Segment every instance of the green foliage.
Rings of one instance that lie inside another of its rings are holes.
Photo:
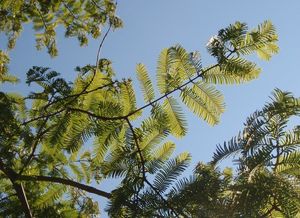
[[[92,36],[94,38],[98,38],[101,34],[102,30],[101,27],[107,23],[114,28],[118,28],[122,26],[122,21],[115,15],[116,5],[113,1],[107,0],[91,0],[87,1],[73,0],[45,1],[29,1],[19,0],[11,2],[10,0],[2,0],[0,6],[0,31],[5,33],[8,38],[8,49],[14,48],[17,39],[22,31],[22,23],[32,22],[34,30],[36,31],[36,45],[38,49],[45,47],[48,49],[48,53],[52,56],[56,56],[58,51],[56,45],[56,28],[60,25],[65,26],[65,37],[76,37],[82,46],[88,44],[88,36]]]
[[[169,160],[157,173],[154,180],[153,186],[160,192],[164,192],[169,185],[173,183],[172,182],[176,181],[177,177],[183,172],[188,165],[190,158],[189,154],[185,153],[184,153],[173,159]]]
[[[32,26],[35,32],[36,46],[38,50],[46,48],[51,57],[57,56],[58,54],[56,35],[56,30],[59,26],[63,26],[65,30],[65,37],[74,37],[78,39],[80,46],[84,46],[87,45],[90,38],[99,38],[102,34],[102,30],[106,25],[114,29],[123,27],[122,20],[115,14],[116,10],[116,3],[111,0],[54,0],[48,1],[40,0],[36,1],[16,0],[12,1],[8,0],[2,0],[0,3],[0,32],[5,33],[7,40],[7,51],[0,50],[0,83],[7,82],[17,83],[19,79],[13,75],[8,73],[8,68],[9,60],[8,51],[14,48],[16,44],[16,41],[21,34],[24,23],[32,23]]]
[[[183,102],[197,115],[202,118],[207,122],[212,125],[216,124],[219,122],[219,118],[218,114],[214,111],[209,109],[209,105],[200,97],[197,94],[194,90],[195,89],[186,88],[182,90],[181,97]]]
[[[233,188],[239,190],[240,194],[237,196],[236,205],[236,211],[244,216],[266,216],[295,217],[299,210],[299,190],[297,186],[299,178],[299,174],[297,169],[299,169],[299,134],[296,127],[294,130],[287,130],[287,122],[294,116],[300,116],[300,99],[293,97],[291,93],[276,89],[273,94],[272,101],[256,112],[247,119],[243,132],[234,138],[223,146],[218,146],[213,158],[213,164],[232,155],[236,157],[236,161],[239,165],[236,183]],[[246,205],[252,205],[250,210]]]
[[[17,83],[18,81],[17,77],[14,76],[8,73],[8,65],[10,61],[10,60],[7,53],[1,50],[0,51],[0,83],[8,82],[13,83]]]
[[[243,58],[244,55],[250,55],[256,52],[261,59],[265,60],[269,60],[272,55],[277,53],[279,49],[276,43],[278,39],[274,27],[270,21],[266,21],[257,27],[257,28],[250,31],[245,23],[236,22],[236,23],[226,28],[219,31],[218,35],[212,37],[207,45],[208,51],[215,57],[216,57],[220,65],[216,68],[209,67],[207,71],[204,75],[204,81],[219,84],[231,84],[238,83],[236,84],[247,82],[258,77],[260,70],[255,63],[249,61]]]
[[[154,90],[152,84],[150,80],[146,69],[144,65],[142,64],[138,64],[136,68],[137,75],[139,80],[141,84],[141,88],[143,92],[144,96],[145,103],[146,102],[151,102],[154,98]]]
[[[171,97],[167,97],[163,104],[163,107],[167,114],[167,118],[169,122],[170,126],[170,130],[173,135],[177,137],[181,137],[185,135],[187,131],[186,122],[184,119],[184,114],[183,114],[179,105],[175,99]]]
[[[257,138],[242,137],[242,145],[239,137],[224,148],[218,148],[215,158],[215,162],[230,155],[233,150],[244,155],[240,162],[241,169],[251,169],[262,168],[257,175],[247,171],[241,171],[249,177],[235,178],[228,169],[221,173],[213,164],[198,164],[192,177],[188,179],[181,176],[182,172],[187,168],[191,158],[188,151],[173,157],[175,143],[168,141],[169,134],[179,138],[187,135],[187,125],[180,104],[172,94],[178,92],[181,100],[189,109],[210,125],[216,125],[225,109],[222,93],[216,89],[216,84],[237,84],[249,81],[258,77],[260,70],[255,63],[248,61],[245,56],[255,52],[266,61],[277,52],[277,37],[271,22],[265,22],[256,29],[248,31],[246,24],[237,23],[219,31],[218,36],[212,38],[207,46],[209,53],[217,59],[217,63],[208,67],[202,67],[201,60],[197,52],[189,52],[180,45],[173,46],[162,50],[158,59],[156,77],[160,97],[155,97],[155,90],[145,66],[138,63],[136,70],[143,94],[145,105],[139,106],[131,79],[115,80],[111,62],[106,59],[97,60],[96,65],[88,65],[75,68],[78,74],[74,82],[68,82],[57,72],[46,67],[34,66],[28,70],[26,83],[38,88],[26,96],[0,92],[0,99],[0,215],[36,217],[91,217],[99,214],[98,204],[85,193],[92,193],[109,199],[107,211],[111,217],[219,217],[230,210],[232,215],[252,215],[241,206],[235,211],[236,199],[248,206],[261,187],[257,188],[256,183],[264,184],[263,188],[285,187],[290,182],[285,175],[294,171],[298,165],[297,156],[290,154],[299,141],[299,134],[292,132],[280,135],[280,145],[283,153],[279,155],[281,162],[274,163],[274,171],[284,177],[274,175],[267,164],[274,159],[272,151],[264,147],[260,148],[253,145],[269,134],[274,138],[274,134],[283,130],[289,116],[299,114],[294,111],[299,101],[287,93],[276,91],[274,103],[268,105],[258,116],[262,116],[271,126],[264,124],[260,127],[256,126],[262,122],[256,120],[255,114],[248,122],[248,130]],[[65,37],[77,37],[81,45],[87,45],[89,36],[96,38],[101,36],[101,29],[105,24],[109,25],[108,29],[121,27],[123,22],[115,15],[116,3],[109,0],[8,1],[3,0],[0,7],[0,30],[8,36],[8,49],[12,49],[24,23],[31,22],[36,32],[37,49],[47,47],[50,56],[57,56],[56,39],[56,28],[60,25],[65,27]],[[298,203],[291,198],[296,196],[292,189],[287,188],[278,196],[278,203],[290,205],[283,208],[283,214],[295,214]],[[4,51],[0,51],[0,82],[16,82],[15,78],[8,73],[9,56]],[[110,193],[101,190],[91,184],[99,183],[103,180],[116,178],[120,181],[117,187]],[[251,198],[238,196],[239,187],[250,187]],[[257,214],[261,215],[268,207],[256,202]],[[268,202],[268,192],[261,192],[261,202]],[[276,184],[268,187],[268,181],[276,177]],[[106,36],[104,34],[100,49]],[[245,144],[248,150],[244,151]]]

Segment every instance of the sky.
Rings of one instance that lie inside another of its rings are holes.
[[[217,144],[228,140],[242,129],[246,117],[265,104],[274,88],[278,88],[294,93],[298,98],[300,94],[299,82],[300,78],[299,66],[300,58],[299,28],[300,20],[300,1],[296,0],[285,1],[257,0],[248,1],[234,0],[221,1],[195,0],[154,0],[150,1],[142,0],[119,0],[117,13],[124,22],[124,28],[110,33],[101,52],[101,56],[112,60],[117,78],[132,78],[136,89],[139,106],[143,105],[142,96],[135,75],[136,63],[145,63],[154,83],[158,55],[162,49],[176,44],[180,44],[189,51],[198,50],[201,54],[203,66],[215,63],[214,59],[208,55],[205,46],[209,39],[221,29],[236,21],[246,22],[250,29],[267,20],[271,20],[278,32],[280,52],[268,62],[261,61],[257,58],[252,59],[262,68],[262,74],[258,79],[242,85],[218,86],[218,89],[225,95],[226,110],[222,116],[220,124],[212,127],[194,115],[183,106],[188,124],[188,133],[182,140],[176,140],[177,147],[176,152],[189,151],[193,157],[192,166],[201,161],[210,161]],[[97,48],[100,40],[91,40],[89,46],[81,48],[76,40],[64,38],[62,30],[58,34],[58,40],[59,56],[55,58],[50,58],[46,51],[36,51],[31,25],[26,25],[21,37],[17,42],[16,49],[11,52],[11,60],[10,71],[18,75],[23,82],[28,69],[34,65],[51,67],[70,80],[76,75],[73,69],[77,66],[82,66],[95,63]],[[10,87],[5,86],[6,91],[19,91],[26,93],[30,89],[23,83],[16,86]],[[107,191],[112,188],[111,184],[103,183],[99,187]],[[0,48],[4,47],[4,40],[0,36]]]

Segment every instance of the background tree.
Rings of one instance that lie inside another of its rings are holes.
[[[267,217],[296,217],[299,212],[299,150],[300,141],[299,126],[297,125],[291,128],[289,122],[295,116],[299,116],[300,112],[300,99],[295,97],[290,93],[275,89],[271,103],[266,104],[261,110],[257,111],[246,120],[244,130],[222,146],[218,146],[213,158],[213,164],[233,155],[236,157],[235,160],[238,164],[238,169],[235,184],[231,187],[232,193],[234,199],[232,208],[234,216]]]
[[[48,1],[40,0],[36,1],[18,0],[14,1],[6,0],[0,0],[0,31],[6,34],[7,38],[7,47],[8,51],[14,48],[18,37],[19,37],[23,29],[23,25],[26,23],[31,23],[36,32],[35,36],[36,40],[36,48],[39,49],[46,47],[49,54],[53,57],[58,54],[56,39],[56,30],[58,26],[63,26],[65,30],[65,37],[77,37],[81,47],[88,44],[88,36],[91,36],[96,39],[102,35],[103,28],[107,25],[111,28],[118,28],[122,27],[122,21],[115,14],[117,3],[112,0],[92,0],[88,1],[72,0],[54,0]],[[7,52],[0,50],[0,71],[1,81],[3,82],[7,80],[11,81],[15,81],[18,79],[8,73],[8,69],[9,57]]]
[[[243,57],[257,52],[261,58],[267,59],[278,50],[276,43],[277,39],[273,25],[267,21],[249,32],[246,24],[238,22],[221,30],[209,41],[208,51],[217,60],[216,64],[203,68],[200,59],[194,52],[187,52],[182,46],[178,45],[163,50],[160,55],[157,68],[157,85],[160,93],[160,97],[155,97],[152,84],[147,73],[146,67],[142,64],[137,65],[137,73],[144,95],[145,105],[138,107],[135,100],[135,95],[130,78],[119,81],[113,79],[114,73],[109,60],[103,58],[99,60],[99,52],[96,64],[77,68],[78,76],[72,84],[59,77],[58,73],[47,68],[34,66],[27,73],[27,81],[29,85],[33,83],[41,87],[26,97],[1,92],[1,157],[0,161],[1,179],[1,213],[5,215],[9,214],[20,215],[24,213],[27,217],[51,214],[51,216],[66,217],[76,214],[83,217],[98,213],[96,203],[85,192],[93,193],[111,200],[107,210],[111,216],[188,216],[183,208],[178,207],[167,197],[173,195],[168,188],[186,167],[191,157],[187,152],[170,159],[175,143],[162,141],[170,134],[180,138],[186,134],[185,121],[179,105],[171,94],[178,91],[182,102],[197,115],[212,125],[218,123],[220,114],[225,110],[221,93],[215,89],[215,84],[238,84],[257,78],[261,69]],[[107,6],[110,1],[94,1],[72,2],[54,1],[54,5],[19,1],[20,8],[28,4],[38,4],[37,9],[29,9],[40,11],[43,5],[55,17],[48,22],[61,19],[62,13],[55,13],[60,10],[65,11],[67,17],[72,16],[75,21],[70,8],[80,5],[76,12],[90,15],[88,9],[79,4],[89,6],[94,5],[95,13],[102,13],[102,5],[109,15],[111,8]],[[92,182],[99,182],[110,177],[119,177],[123,180],[111,194],[88,185]],[[22,14],[17,7],[4,2],[1,9],[7,22],[14,20],[8,15],[15,10]],[[12,77],[8,77],[7,70],[8,57],[4,54],[2,60],[2,81],[13,81]],[[44,32],[45,44],[53,56],[56,47],[48,47],[48,33]],[[119,27],[119,20],[110,18],[108,26]],[[147,108],[151,109],[150,115],[141,117],[141,113]],[[84,145],[90,139],[94,139],[94,147]],[[217,172],[213,181],[221,183]],[[105,33],[99,47],[99,51],[107,35]],[[11,33],[11,29],[4,27],[6,33]],[[21,203],[20,210],[12,210]],[[211,172],[210,168],[203,167],[206,171]]]

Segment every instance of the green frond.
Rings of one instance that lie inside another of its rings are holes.
[[[168,196],[172,198],[173,197],[176,195],[179,195],[186,189],[191,185],[196,182],[196,176],[193,175],[188,178],[185,177],[181,179],[177,182],[174,185],[171,189],[169,193],[168,192]]]
[[[223,41],[230,41],[233,46],[234,47],[236,48],[244,38],[244,37],[248,30],[248,27],[246,23],[243,23],[238,21],[233,24],[231,24],[227,27],[223,29],[220,30],[218,35],[222,40]]]
[[[84,177],[84,175],[80,167],[76,164],[71,162],[69,165],[72,172],[76,177],[77,181],[82,181],[82,180]]]
[[[271,39],[273,35],[276,34],[276,30],[274,26],[271,21],[267,20],[262,23],[263,24],[258,25],[257,30],[263,37],[267,38],[271,37]]]
[[[151,109],[151,118],[158,120],[159,120],[160,117],[165,117],[166,115],[165,111],[163,109],[162,105],[159,103],[157,102],[151,105],[152,106]]]
[[[276,169],[276,172],[283,174],[298,176],[300,176],[299,168],[300,166],[300,152],[298,151],[297,151],[281,156],[279,160],[279,164]]]
[[[174,159],[178,162],[190,161],[191,160],[191,156],[190,153],[186,152],[182,152],[181,154],[177,155],[178,156]]]
[[[225,141],[223,146],[222,146],[219,144],[216,149],[216,150],[213,155],[213,159],[212,163],[217,163],[223,159],[227,158],[230,156],[235,155],[242,151],[243,147],[240,142],[242,141],[242,139],[240,135],[237,137],[233,137],[230,141],[226,142]]]
[[[15,76],[7,73],[3,75],[0,74],[0,84],[3,83],[8,83],[17,84],[19,81],[18,77]]]
[[[99,128],[101,128],[100,133],[95,137],[94,142],[94,149],[93,154],[94,152],[95,156],[92,160],[97,164],[101,164],[104,160],[111,147],[112,143],[113,140],[117,140],[117,138],[119,134],[123,127],[123,123],[119,122],[118,123],[109,121],[105,121],[107,122],[100,122],[99,124]],[[102,127],[106,126],[105,127],[105,128]]]
[[[154,174],[161,169],[161,167],[165,164],[163,163],[165,162],[160,159],[150,159],[152,160],[147,160],[147,162],[145,164],[146,171],[150,174]]]
[[[180,95],[184,104],[197,115],[206,121],[208,124],[213,125],[217,124],[219,121],[219,114],[218,114],[214,111],[212,111],[208,104],[195,93],[194,90],[187,87],[183,89],[182,88]]]
[[[120,88],[121,92],[120,99],[122,101],[123,115],[127,115],[131,112],[135,111],[136,109],[136,99],[134,90],[132,86],[132,82],[130,81],[123,81],[125,82],[121,83]],[[137,113],[134,114],[134,115],[129,118],[133,119],[140,115]]]
[[[224,84],[228,85],[237,84],[241,84],[255,79],[258,78],[259,74],[260,74],[260,70],[258,69],[246,72],[233,73],[233,72],[221,70],[219,66],[211,68],[206,68],[210,70],[204,70],[205,74],[202,74],[202,78],[204,82],[216,84]]]
[[[170,127],[168,122],[165,122],[168,120],[168,116],[162,105],[158,104],[153,104],[151,110],[151,117],[148,117],[150,118],[144,120],[142,124],[144,130],[145,129],[159,129],[160,131],[169,132],[169,129]]]
[[[248,55],[257,52],[258,56],[264,60],[268,60],[272,57],[271,56],[277,53],[278,53],[279,49],[277,45],[278,37],[276,33],[275,27],[273,25],[270,21],[266,21],[261,24],[255,29],[251,31],[246,34],[244,39],[237,47],[237,53]]]
[[[95,109],[100,116],[109,117],[118,116],[122,116],[123,114],[123,105],[119,103],[122,103],[120,99],[120,102],[116,102],[116,99],[110,99],[108,98],[112,96],[107,95],[109,96],[102,96],[106,98],[107,99],[97,102],[95,102],[95,107],[97,104],[97,108],[95,108]]]
[[[116,146],[112,145],[113,149],[111,149],[111,152],[106,155],[104,160],[102,164],[101,162],[100,168],[102,173],[105,177],[110,177],[115,178],[122,177],[127,174],[130,170],[131,167],[135,167],[135,161],[138,157],[135,146],[132,133],[126,125],[123,125],[126,127],[121,130],[121,134],[123,134],[125,129],[126,140],[125,138],[121,140],[125,140],[123,144],[120,144],[116,143]],[[131,148],[134,147],[134,149]]]
[[[66,187],[62,185],[51,185],[48,191],[40,196],[37,200],[36,202],[36,206],[39,208],[45,208],[55,203],[55,201],[56,201],[61,198],[64,193],[65,193]]]
[[[104,163],[101,167],[102,170],[101,171],[105,177],[110,178],[119,178],[125,176],[127,172],[128,174],[129,168],[129,167],[124,160],[124,155],[120,156],[114,155],[109,159],[108,159],[106,163]]]
[[[170,124],[170,129],[172,134],[177,137],[182,137],[186,134],[187,130],[187,125],[180,107],[176,100],[172,97],[167,97],[163,104],[163,107],[166,112],[167,116],[168,116],[168,120]]]
[[[163,50],[160,54],[157,65],[157,82],[160,93],[164,94],[165,93],[182,84],[186,80],[190,78],[195,75],[199,71],[201,66],[200,62],[197,58],[193,58],[190,53],[188,53],[182,46],[178,45]]]
[[[72,162],[73,162],[77,160],[79,155],[79,151],[75,151],[77,152],[72,152],[69,156],[69,161]]]
[[[214,86],[208,85],[210,84],[204,83],[199,81],[194,84],[192,90],[208,105],[208,108],[211,108],[212,111],[216,111],[217,114],[221,114],[223,113],[225,109],[224,98],[220,91],[216,90]]]
[[[154,183],[153,181],[153,186],[161,192],[163,192],[167,189],[168,189],[170,184],[176,180],[178,176],[180,176],[183,171],[187,168],[191,158],[189,154],[187,153],[182,153],[175,158],[170,160],[165,164],[162,167],[157,173],[155,176]]]
[[[73,83],[74,83],[72,91],[72,94],[77,94],[82,92],[86,86],[87,85],[85,79],[82,75],[79,74],[75,79]]]
[[[8,67],[10,60],[8,53],[0,49],[0,84],[6,82],[15,82],[16,80],[16,78],[8,73]]]
[[[91,152],[87,150],[85,151],[80,155],[80,159],[90,159],[91,157]]]
[[[286,131],[282,137],[280,137],[279,142],[279,146],[281,146],[284,150],[293,149],[290,151],[292,151],[297,148],[300,144],[300,134],[296,132],[290,131]]]
[[[256,65],[256,64],[245,59],[243,58],[235,57],[233,58],[227,59],[227,60],[223,62],[220,66],[221,71],[231,73],[235,75],[243,77],[245,75],[258,75],[260,71],[260,70]]]
[[[167,141],[169,142],[166,142],[157,148],[158,149],[153,150],[152,157],[153,155],[153,159],[163,160],[161,161],[163,161],[168,159],[172,154],[175,149],[176,146],[175,145],[173,142]]]
[[[92,137],[92,127],[93,127],[92,123],[93,121],[86,115],[81,114],[80,116],[79,114],[76,116],[72,116],[72,118],[69,123],[65,132],[64,133],[63,140],[61,146],[70,152],[74,152],[78,151],[87,140]]]
[[[177,69],[174,71],[177,71],[182,81],[190,78],[196,74],[198,72],[197,71],[192,61],[191,60],[190,55],[181,45],[178,45],[171,47],[168,49],[168,53],[170,57],[170,63],[171,61],[172,68]]]
[[[153,186],[161,192],[164,192],[167,188],[168,190],[169,185],[176,180],[178,176],[180,176],[182,172],[186,169],[190,161],[190,155],[187,153],[182,153],[175,158],[170,160],[164,165],[162,167],[157,173],[154,180]]]
[[[160,92],[162,94],[166,93],[168,91],[167,78],[168,72],[170,67],[171,61],[168,53],[169,53],[168,49],[166,48],[162,50],[159,56],[157,64],[157,75],[156,73],[157,81],[157,85]]]
[[[260,59],[264,60],[269,61],[273,55],[273,54],[277,54],[279,50],[279,47],[274,43],[269,43],[269,44],[264,46],[264,47],[257,50],[257,54]]]
[[[145,102],[151,102],[154,98],[154,90],[150,79],[147,72],[146,67],[142,64],[138,64],[136,67],[136,71],[138,79],[140,82],[142,91],[143,91],[144,98]]]
[[[47,134],[47,140],[51,146],[52,148],[54,145],[58,145],[58,144],[62,146],[63,140],[64,135],[67,130],[70,123],[71,118],[71,114],[67,113],[66,113],[62,115],[58,121],[57,119],[56,123],[55,128],[51,128],[49,132]]]
[[[15,112],[14,116],[17,118],[21,119],[25,119],[27,115],[27,113],[25,101],[23,96],[17,93],[6,93],[6,95],[13,104],[12,105],[15,110]]]
[[[154,147],[162,141],[166,136],[167,135],[163,132],[156,129],[151,129],[153,130],[144,132],[143,136],[140,143],[140,147],[143,152],[151,151]]]
[[[90,166],[84,162],[82,161],[81,160],[80,164],[82,175],[83,175],[85,180],[87,183],[88,185],[91,181],[91,173]]]
[[[286,92],[279,89],[275,89],[272,94],[272,102],[265,105],[263,109],[264,112],[270,116],[273,116],[278,115],[282,118],[286,119],[294,115],[299,115],[300,113],[300,99],[298,98],[293,97],[293,96],[290,92]]]
[[[255,145],[250,145],[248,145],[253,147],[251,148],[250,149],[250,155],[249,153],[247,157],[241,158],[236,162],[239,162],[241,167],[243,164],[244,168],[245,166],[249,169],[251,174],[253,173],[253,174],[261,169],[264,169],[266,165],[272,165],[271,161],[273,148],[270,146],[255,146],[259,143],[252,143]],[[248,148],[244,149],[244,152],[248,150],[246,149]],[[248,177],[251,178],[251,176]]]
[[[199,51],[192,51],[194,52],[190,52],[189,56],[191,64],[193,65],[196,71],[196,73],[200,73],[202,69],[201,57]]]
[[[79,97],[82,102],[82,108],[80,109],[87,110],[92,110],[98,108],[98,102],[103,101],[104,101],[109,98],[113,98],[112,96],[110,97],[106,96],[108,95],[112,95],[112,93],[100,89],[84,95],[82,95]],[[87,89],[85,90],[88,92],[92,90],[96,90],[96,89],[105,85],[105,84],[109,83],[108,78],[107,76],[102,73],[98,71],[97,71],[93,77],[92,76],[93,79],[89,84]]]

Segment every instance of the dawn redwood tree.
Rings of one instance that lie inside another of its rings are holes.
[[[116,2],[109,0],[73,0],[33,1],[21,0],[13,1],[3,0],[0,4],[0,30],[8,36],[8,50],[0,52],[0,82],[17,82],[17,78],[8,71],[9,58],[8,51],[14,47],[16,38],[20,35],[24,22],[31,22],[36,33],[37,48],[47,47],[50,56],[57,55],[55,39],[55,28],[61,24],[65,29],[66,37],[77,37],[81,45],[87,44],[89,35],[95,38],[102,37],[96,59],[96,63],[76,68],[77,78],[71,82],[66,81],[57,71],[41,66],[34,66],[27,71],[27,84],[35,84],[41,88],[33,91],[27,96],[0,91],[0,214],[4,216],[47,217],[88,217],[99,214],[98,204],[86,193],[91,193],[109,199],[109,204],[106,209],[111,217],[160,216],[188,217],[192,211],[198,211],[194,206],[190,211],[176,204],[170,187],[190,161],[190,156],[187,152],[171,158],[175,143],[166,140],[169,134],[179,138],[187,134],[186,123],[179,100],[202,119],[212,125],[217,124],[224,109],[223,95],[216,89],[215,84],[240,84],[258,78],[261,69],[253,62],[247,60],[246,56],[257,53],[260,58],[267,60],[278,51],[275,29],[270,21],[266,21],[250,31],[245,23],[237,22],[221,30],[209,40],[207,47],[209,53],[216,58],[216,63],[203,67],[197,52],[188,52],[180,44],[162,50],[157,62],[157,85],[160,95],[155,97],[154,87],[149,78],[146,66],[138,63],[136,70],[144,96],[145,105],[137,106],[131,79],[117,80],[110,60],[98,56],[110,29],[122,27],[122,22],[115,14]],[[200,164],[195,173],[201,175],[205,171],[209,176],[202,179],[202,184],[209,182],[211,186],[203,187],[209,195],[205,196],[203,200],[204,215],[214,206],[209,201],[218,197],[211,191],[228,186],[227,182],[221,180],[221,174],[209,166]],[[108,178],[121,178],[120,184],[110,194],[90,183],[99,183]],[[93,139],[93,146],[85,146],[86,141]],[[149,110],[149,116],[140,116],[144,110]],[[107,25],[107,32],[101,34],[103,25]],[[178,99],[171,95],[175,92],[181,93]]]

